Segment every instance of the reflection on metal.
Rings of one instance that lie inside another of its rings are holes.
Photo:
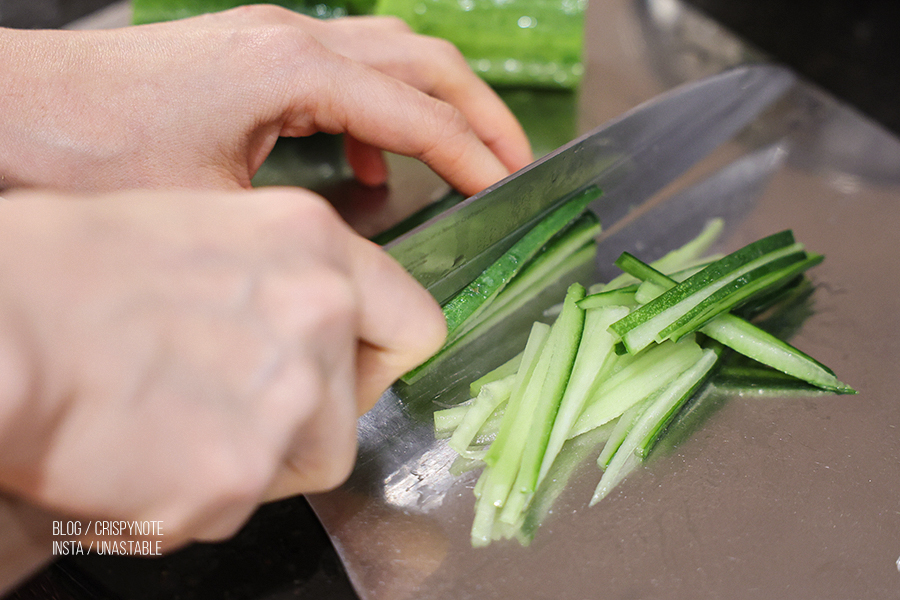
[[[384,502],[391,506],[413,512],[428,512],[441,506],[446,493],[456,482],[457,477],[452,474],[450,468],[456,458],[456,453],[443,442],[436,442],[433,447],[428,449],[418,456],[400,466],[384,479],[383,488]]]

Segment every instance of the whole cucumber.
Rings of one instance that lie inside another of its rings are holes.
[[[375,13],[400,17],[416,32],[445,39],[455,44],[468,61],[471,67],[489,83],[496,86],[520,86],[574,89],[580,81],[583,73],[582,54],[584,19],[587,0],[376,0]]]

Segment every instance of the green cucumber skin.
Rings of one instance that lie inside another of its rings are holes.
[[[764,272],[767,264],[789,255],[795,255],[797,262],[805,257],[800,244],[792,243],[761,254],[766,245],[743,252],[747,247],[713,263],[703,270],[674,286],[612,326],[613,330],[621,336],[623,342],[630,352],[638,351],[653,341],[660,341],[665,338],[659,335],[661,331],[701,304],[708,298],[750,272]]]
[[[568,290],[562,311],[554,326],[559,328],[553,347],[552,365],[545,380],[541,384],[541,394],[542,400],[535,414],[535,418],[527,436],[529,442],[524,451],[519,477],[516,484],[522,492],[533,492],[536,487],[543,459],[557,414],[570,379],[584,330],[585,313],[577,305],[578,301],[585,296],[585,288],[579,284],[573,284]]]
[[[558,262],[553,261],[557,268],[551,270],[548,277],[530,282],[526,285],[518,286],[519,278],[515,278],[501,293],[489,309],[480,315],[477,324],[451,343],[445,346],[434,356],[402,377],[401,381],[410,386],[428,375],[445,359],[458,354],[466,348],[469,343],[475,340],[527,303],[552,284],[586,264],[593,262],[597,250],[595,241],[591,240],[585,245]],[[496,311],[495,304],[499,307]]]
[[[135,25],[181,19],[203,14],[222,11],[242,5],[255,4],[275,4],[302,14],[319,18],[332,18],[353,15],[370,14],[374,9],[374,0],[331,0],[327,2],[311,0],[154,0],[132,0],[132,21]]]
[[[515,275],[486,308],[464,322],[456,331],[454,338],[462,337],[492,315],[496,311],[503,311],[506,304],[516,302],[524,292],[539,280],[549,284],[558,272],[558,268],[570,257],[574,255],[584,246],[595,239],[601,229],[599,221],[594,213],[586,211],[547,242],[531,260]]]
[[[740,277],[731,283],[721,288],[668,327],[662,330],[658,336],[662,339],[672,339],[676,341],[682,336],[698,329],[717,315],[732,309],[773,285],[792,279],[797,275],[821,263],[824,257],[817,255],[808,256],[804,251],[782,257]]]
[[[722,344],[754,360],[825,390],[841,394],[856,394],[856,390],[837,379],[831,369],[788,343],[775,337],[743,319],[730,313],[722,313],[701,327],[698,331],[716,340]],[[669,277],[630,255],[620,258],[622,269],[639,277],[643,277],[663,288],[672,289],[678,284]],[[768,347],[771,353],[764,354],[760,351]],[[811,259],[817,259],[820,255],[813,255]]]
[[[446,304],[443,310],[447,321],[448,343],[454,339],[455,333],[465,321],[477,315],[503,288],[557,233],[583,213],[589,203],[598,197],[600,192],[597,188],[591,187],[568,201],[552,212],[531,229],[500,258]]]
[[[517,0],[513,2],[498,2],[494,0],[378,0],[375,13],[400,17],[417,33],[442,38],[452,42],[466,58],[473,70],[491,85],[541,87],[573,90],[581,80],[583,73],[582,55],[584,18],[587,0]]]
[[[699,290],[707,287],[750,262],[774,251],[795,244],[793,234],[789,229],[772,235],[752,243],[718,260],[669,290],[624,319],[614,329],[621,335],[638,325],[659,314],[670,307],[684,300]],[[624,269],[626,265],[616,260],[616,265]],[[648,264],[646,269],[653,269]]]

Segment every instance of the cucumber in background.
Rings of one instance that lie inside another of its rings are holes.
[[[314,0],[170,0],[132,0],[133,14],[132,20],[134,24],[142,24],[180,19],[207,13],[223,11],[240,5],[259,4],[275,4],[300,13],[320,18],[330,18],[351,15],[370,14],[374,9],[374,0],[330,0],[326,2]]]
[[[476,72],[492,85],[540,88],[575,89],[583,75],[582,55],[584,16],[587,0],[271,0],[267,2],[318,18],[369,14],[392,15],[401,18],[416,32],[445,39],[456,45]],[[221,11],[240,5],[263,3],[261,0],[133,0],[133,23],[139,24],[179,19],[205,13]]]
[[[415,32],[449,40],[464,54],[473,70],[494,86],[518,86],[575,89],[583,76],[582,56],[584,15],[588,0],[377,0],[375,13],[403,18]]]

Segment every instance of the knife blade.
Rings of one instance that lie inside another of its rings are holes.
[[[795,77],[787,70],[773,65],[754,65],[735,69],[673,90],[639,106],[616,119],[589,132],[437,216],[388,244],[385,249],[441,302],[445,302],[494,261],[543,216],[566,199],[592,185],[600,187],[604,195],[591,206],[606,229],[744,127],[791,86]]]

